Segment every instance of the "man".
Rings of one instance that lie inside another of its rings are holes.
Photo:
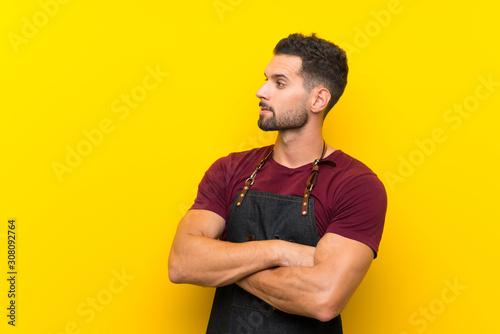
[[[279,131],[275,145],[232,154],[216,161],[207,172],[201,182],[195,203],[179,224],[169,258],[169,277],[172,282],[217,287],[207,333],[342,333],[340,313],[360,283],[377,254],[386,212],[386,194],[382,183],[368,167],[348,155],[325,144],[321,133],[324,118],[343,93],[347,80],[348,67],[345,52],[332,43],[311,35],[293,34],[277,43],[272,59],[265,70],[266,81],[257,92],[260,103],[259,127],[266,131]]]

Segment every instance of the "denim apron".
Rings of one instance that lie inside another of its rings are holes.
[[[316,246],[320,238],[317,229],[314,214],[314,200],[308,198],[316,177],[312,175],[313,179],[312,186],[307,187],[303,197],[292,196],[249,190],[259,169],[264,165],[265,160],[272,154],[272,150],[267,157],[263,159],[252,176],[247,180],[244,187],[235,198],[230,209],[227,226],[226,241],[238,243],[256,240],[265,240],[278,239],[310,246]],[[207,330],[207,334],[263,334],[267,333],[278,334],[319,334],[323,333],[342,334],[342,329],[340,315],[327,322],[322,322],[315,319],[286,313],[276,309],[267,303],[234,284],[226,286],[217,288],[215,295]],[[321,158],[315,161],[316,166]]]

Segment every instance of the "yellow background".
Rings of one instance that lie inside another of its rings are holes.
[[[346,92],[327,119],[324,128],[327,142],[366,163],[379,175],[388,190],[389,208],[379,256],[343,314],[345,332],[379,334],[498,333],[498,249],[499,225],[498,202],[500,75],[498,35],[500,5],[493,1],[441,2],[426,0],[374,0],[361,2],[236,0],[107,2],[70,0],[65,2],[27,0],[3,3],[0,10],[1,86],[0,152],[1,160],[0,187],[1,333],[203,333],[208,317],[214,289],[170,284],[166,267],[170,245],[179,219],[191,204],[202,175],[214,160],[230,152],[273,143],[274,135],[263,133],[257,128],[258,101],[254,94],[264,79],[263,73],[277,41],[292,32],[315,33],[344,47],[349,53],[350,73]],[[7,325],[7,219],[17,219],[17,326]],[[86,153],[58,178],[53,163],[67,165],[68,148]],[[125,112],[122,96],[133,94],[143,99]],[[95,134],[96,145],[86,146],[85,131]],[[466,106],[470,110],[458,117],[453,105]],[[163,72],[157,81],[151,80],[148,69]],[[440,143],[431,137],[434,129],[441,129]],[[413,169],[401,166],[412,157]],[[416,142],[427,143],[425,154]],[[481,82],[488,79],[496,83],[487,87]],[[126,277],[123,282],[116,279],[117,272]],[[97,304],[91,317],[91,301]]]

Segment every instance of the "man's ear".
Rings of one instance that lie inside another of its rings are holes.
[[[319,113],[324,110],[327,106],[331,98],[331,95],[328,89],[327,89],[323,86],[319,86],[313,89],[313,99],[311,107],[311,111],[314,113]]]

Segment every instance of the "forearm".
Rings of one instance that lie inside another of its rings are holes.
[[[242,278],[258,271],[280,265],[280,261],[277,249],[277,241],[256,241],[241,243],[233,243],[209,238],[204,236],[184,235],[174,242],[169,259],[169,275],[173,283],[189,283],[204,286],[223,286],[233,283]]]
[[[222,286],[233,283],[241,278],[261,270],[281,265],[278,245],[279,240],[265,241],[257,241],[241,243],[234,243],[217,240],[224,231],[225,222],[222,217],[210,211],[202,210],[189,210],[181,220],[172,244],[168,264],[170,280],[175,283],[189,283],[204,286]]]
[[[321,280],[321,275],[319,267],[279,267],[261,271],[244,278],[237,282],[239,286],[278,309],[286,313],[295,314],[318,319],[324,321],[331,319],[340,312],[332,302],[331,295],[332,286],[328,286],[327,282]]]
[[[368,270],[372,260],[373,253],[369,247],[361,243],[328,232],[318,243],[314,257],[314,265],[310,267],[302,266],[281,267],[262,271],[244,278],[237,282],[242,288],[267,302],[271,305],[285,312],[315,318],[321,321],[327,321],[340,314]]]

